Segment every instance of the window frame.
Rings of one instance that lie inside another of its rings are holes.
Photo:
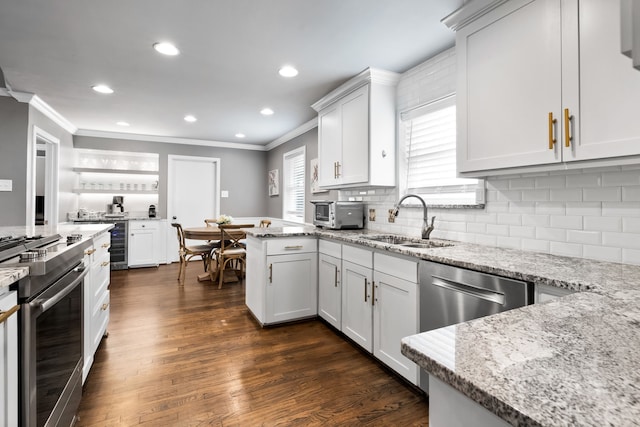
[[[289,221],[304,223],[305,219],[306,187],[306,147],[302,146],[289,151],[283,154],[282,163],[283,167],[282,206],[282,219]],[[292,163],[301,156],[301,164],[302,172],[300,176],[302,184],[294,186],[290,185],[290,172],[289,168],[294,166],[288,166]],[[291,193],[292,189],[301,189],[300,195],[302,196],[301,211],[296,210],[292,211],[288,209],[292,197]]]

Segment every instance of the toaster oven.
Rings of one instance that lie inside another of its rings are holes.
[[[311,202],[314,206],[313,224],[319,227],[330,229],[360,229],[364,227],[365,210],[363,202],[341,201],[317,200]]]

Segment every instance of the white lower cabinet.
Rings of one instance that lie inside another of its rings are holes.
[[[158,266],[161,258],[165,240],[161,235],[160,221],[156,220],[137,220],[133,221],[129,221],[128,252],[128,265],[130,268],[141,267]]]
[[[95,353],[102,339],[106,333],[110,315],[110,294],[109,290],[110,278],[110,233],[106,232],[94,237],[92,246],[85,250],[85,266],[89,269],[89,273],[85,276],[83,294],[84,292],[83,352],[84,356],[83,371],[83,384],[86,379],[93,362]]]
[[[373,352],[373,327],[372,322],[373,302],[372,297],[373,289],[372,285],[373,277],[372,269],[343,259],[342,264],[343,271],[342,278],[343,282],[342,297],[342,331],[345,335],[364,348],[369,352]]]
[[[418,366],[401,354],[401,338],[419,333],[419,320],[418,315],[419,305],[417,277],[418,263],[410,260],[374,253],[374,261],[373,340],[373,355],[414,384],[418,384]]]
[[[319,253],[318,258],[318,315],[336,328],[340,330],[342,321],[341,312],[342,308],[341,261],[341,244],[324,240],[320,240],[318,249]]]
[[[17,291],[9,291],[6,287],[4,291],[0,289],[0,314],[8,315],[0,325],[0,425],[9,426],[18,426],[18,312],[9,313],[17,306]]]
[[[247,243],[246,304],[259,322],[263,325],[273,324],[317,316],[317,241],[316,237],[261,239],[249,236]]]

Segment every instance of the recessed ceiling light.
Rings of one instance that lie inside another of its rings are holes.
[[[273,115],[274,113],[274,111],[270,108],[263,108],[260,112],[261,114],[266,116]]]
[[[123,121],[118,121],[116,124],[120,126],[127,127],[131,125],[127,122]]]
[[[287,65],[280,68],[279,73],[281,76],[286,77],[294,77],[298,75],[298,70],[295,68]]]
[[[246,136],[245,134],[241,133],[236,133],[235,136],[237,138],[245,138]]]
[[[178,55],[180,52],[178,48],[172,44],[167,42],[158,42],[153,45],[153,48],[158,52],[165,55],[172,56]]]
[[[110,87],[103,84],[93,85],[92,88],[93,90],[99,93],[106,94],[110,94],[114,93],[113,89],[110,88]]]
[[[186,115],[184,118],[185,121],[192,123],[197,121],[197,118],[192,115]]]

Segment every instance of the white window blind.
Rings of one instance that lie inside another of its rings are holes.
[[[403,135],[405,154],[405,192],[419,194],[430,204],[475,204],[484,202],[482,189],[484,184],[476,179],[456,178],[456,112],[455,95],[450,95],[412,110],[401,113],[401,123]]]
[[[283,206],[283,219],[300,222],[304,222],[305,188],[305,148],[302,147],[295,150],[285,153],[283,157],[283,175],[284,179]]]

